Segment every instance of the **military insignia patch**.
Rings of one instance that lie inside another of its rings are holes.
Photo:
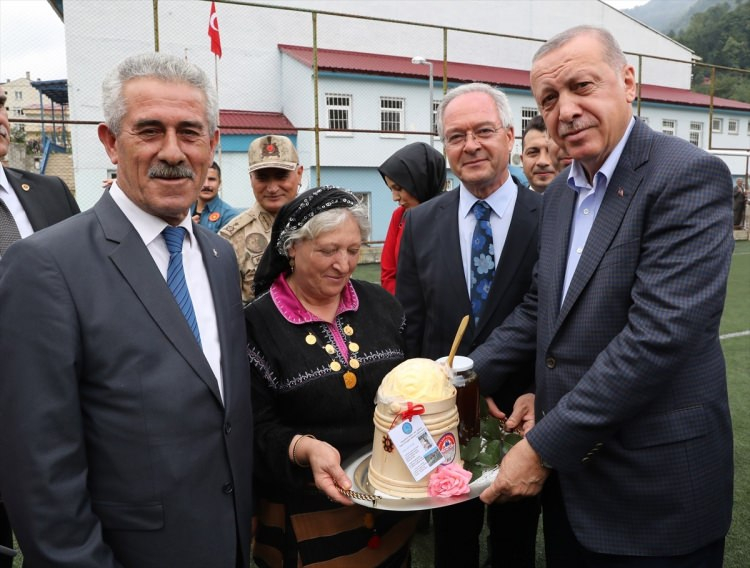
[[[246,246],[247,250],[253,253],[258,254],[262,253],[268,245],[268,241],[264,234],[258,233],[251,233],[246,239]]]
[[[279,157],[280,153],[277,145],[273,142],[269,142],[263,146],[262,151],[262,158],[264,159],[272,156]]]

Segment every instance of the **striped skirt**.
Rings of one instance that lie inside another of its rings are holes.
[[[410,543],[419,519],[419,514],[382,511],[358,506],[342,506],[330,502],[321,495],[302,495],[292,503],[280,504],[261,499],[257,513],[258,523],[253,550],[254,561],[260,568],[296,568],[304,566],[312,566],[316,568],[336,568],[363,567],[399,568],[410,566]]]

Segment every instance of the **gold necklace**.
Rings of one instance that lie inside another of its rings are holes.
[[[359,350],[359,345],[351,339],[354,333],[353,328],[347,323],[343,328],[343,332],[347,338],[350,357],[348,361],[347,368],[343,375],[344,384],[348,390],[353,389],[357,383],[357,378],[354,371],[360,367],[360,363],[357,358],[357,354]],[[342,368],[341,364],[335,357],[337,351],[335,346],[331,343],[324,344],[312,331],[309,331],[304,340],[309,346],[318,345],[331,357],[331,362],[328,366],[334,372],[339,372]]]

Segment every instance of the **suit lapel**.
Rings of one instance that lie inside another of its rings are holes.
[[[515,206],[509,228],[490,290],[488,298],[475,331],[475,335],[479,334],[493,315],[506,290],[513,280],[527,250],[527,245],[536,230],[536,224],[530,221],[536,213],[537,205],[529,199],[528,189],[519,187]]]
[[[194,234],[201,251],[210,286],[214,304],[220,345],[220,353],[225,354],[232,353],[233,349],[230,343],[234,338],[230,337],[228,317],[226,306],[226,302],[229,297],[230,284],[227,280],[227,273],[221,264],[218,252],[207,240],[200,229],[194,224]],[[231,381],[224,380],[223,387],[224,403],[227,408],[231,399]],[[225,366],[229,357],[226,355],[221,358],[222,374],[225,379],[229,377],[231,372]],[[214,384],[218,379],[214,377]],[[236,274],[239,280],[239,273]]]
[[[20,173],[5,168],[6,176],[12,188],[15,192],[21,204],[32,227],[35,232],[49,225],[44,210],[44,200],[36,198],[34,183]]]
[[[105,193],[94,208],[107,239],[118,244],[110,254],[110,258],[129,285],[141,303],[168,340],[192,368],[221,404],[217,380],[164,280],[139,235],[109,195]]]
[[[596,270],[618,231],[630,204],[642,180],[643,176],[635,171],[646,161],[651,139],[649,129],[640,123],[636,122],[608,186],[600,208],[588,237],[581,257],[569,287],[558,318],[558,325],[568,314]],[[562,255],[562,259],[567,259],[567,248]]]
[[[459,305],[463,314],[471,314],[471,303],[467,289],[460,246],[460,240],[458,222],[459,190],[454,188],[451,193],[451,199],[442,203],[435,218],[434,229],[437,233],[438,237],[434,253],[440,260],[437,264],[438,272],[432,275],[445,283],[447,297],[454,298]],[[473,318],[471,319],[469,331],[474,327]],[[460,270],[455,269],[460,266]]]
[[[554,302],[554,313],[559,314],[562,290],[566,271],[572,220],[574,215],[577,193],[568,187],[565,181],[565,185],[556,190],[560,193],[553,219],[556,221],[554,232],[555,237],[553,259],[553,268],[551,274],[552,281],[551,288],[555,293]],[[555,321],[554,317],[548,321]],[[550,204],[550,208],[555,206]]]

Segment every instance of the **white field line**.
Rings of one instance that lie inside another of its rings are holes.
[[[730,339],[733,338],[746,336],[750,335],[750,330],[746,330],[744,331],[736,332],[725,334],[720,336],[720,340]]]

